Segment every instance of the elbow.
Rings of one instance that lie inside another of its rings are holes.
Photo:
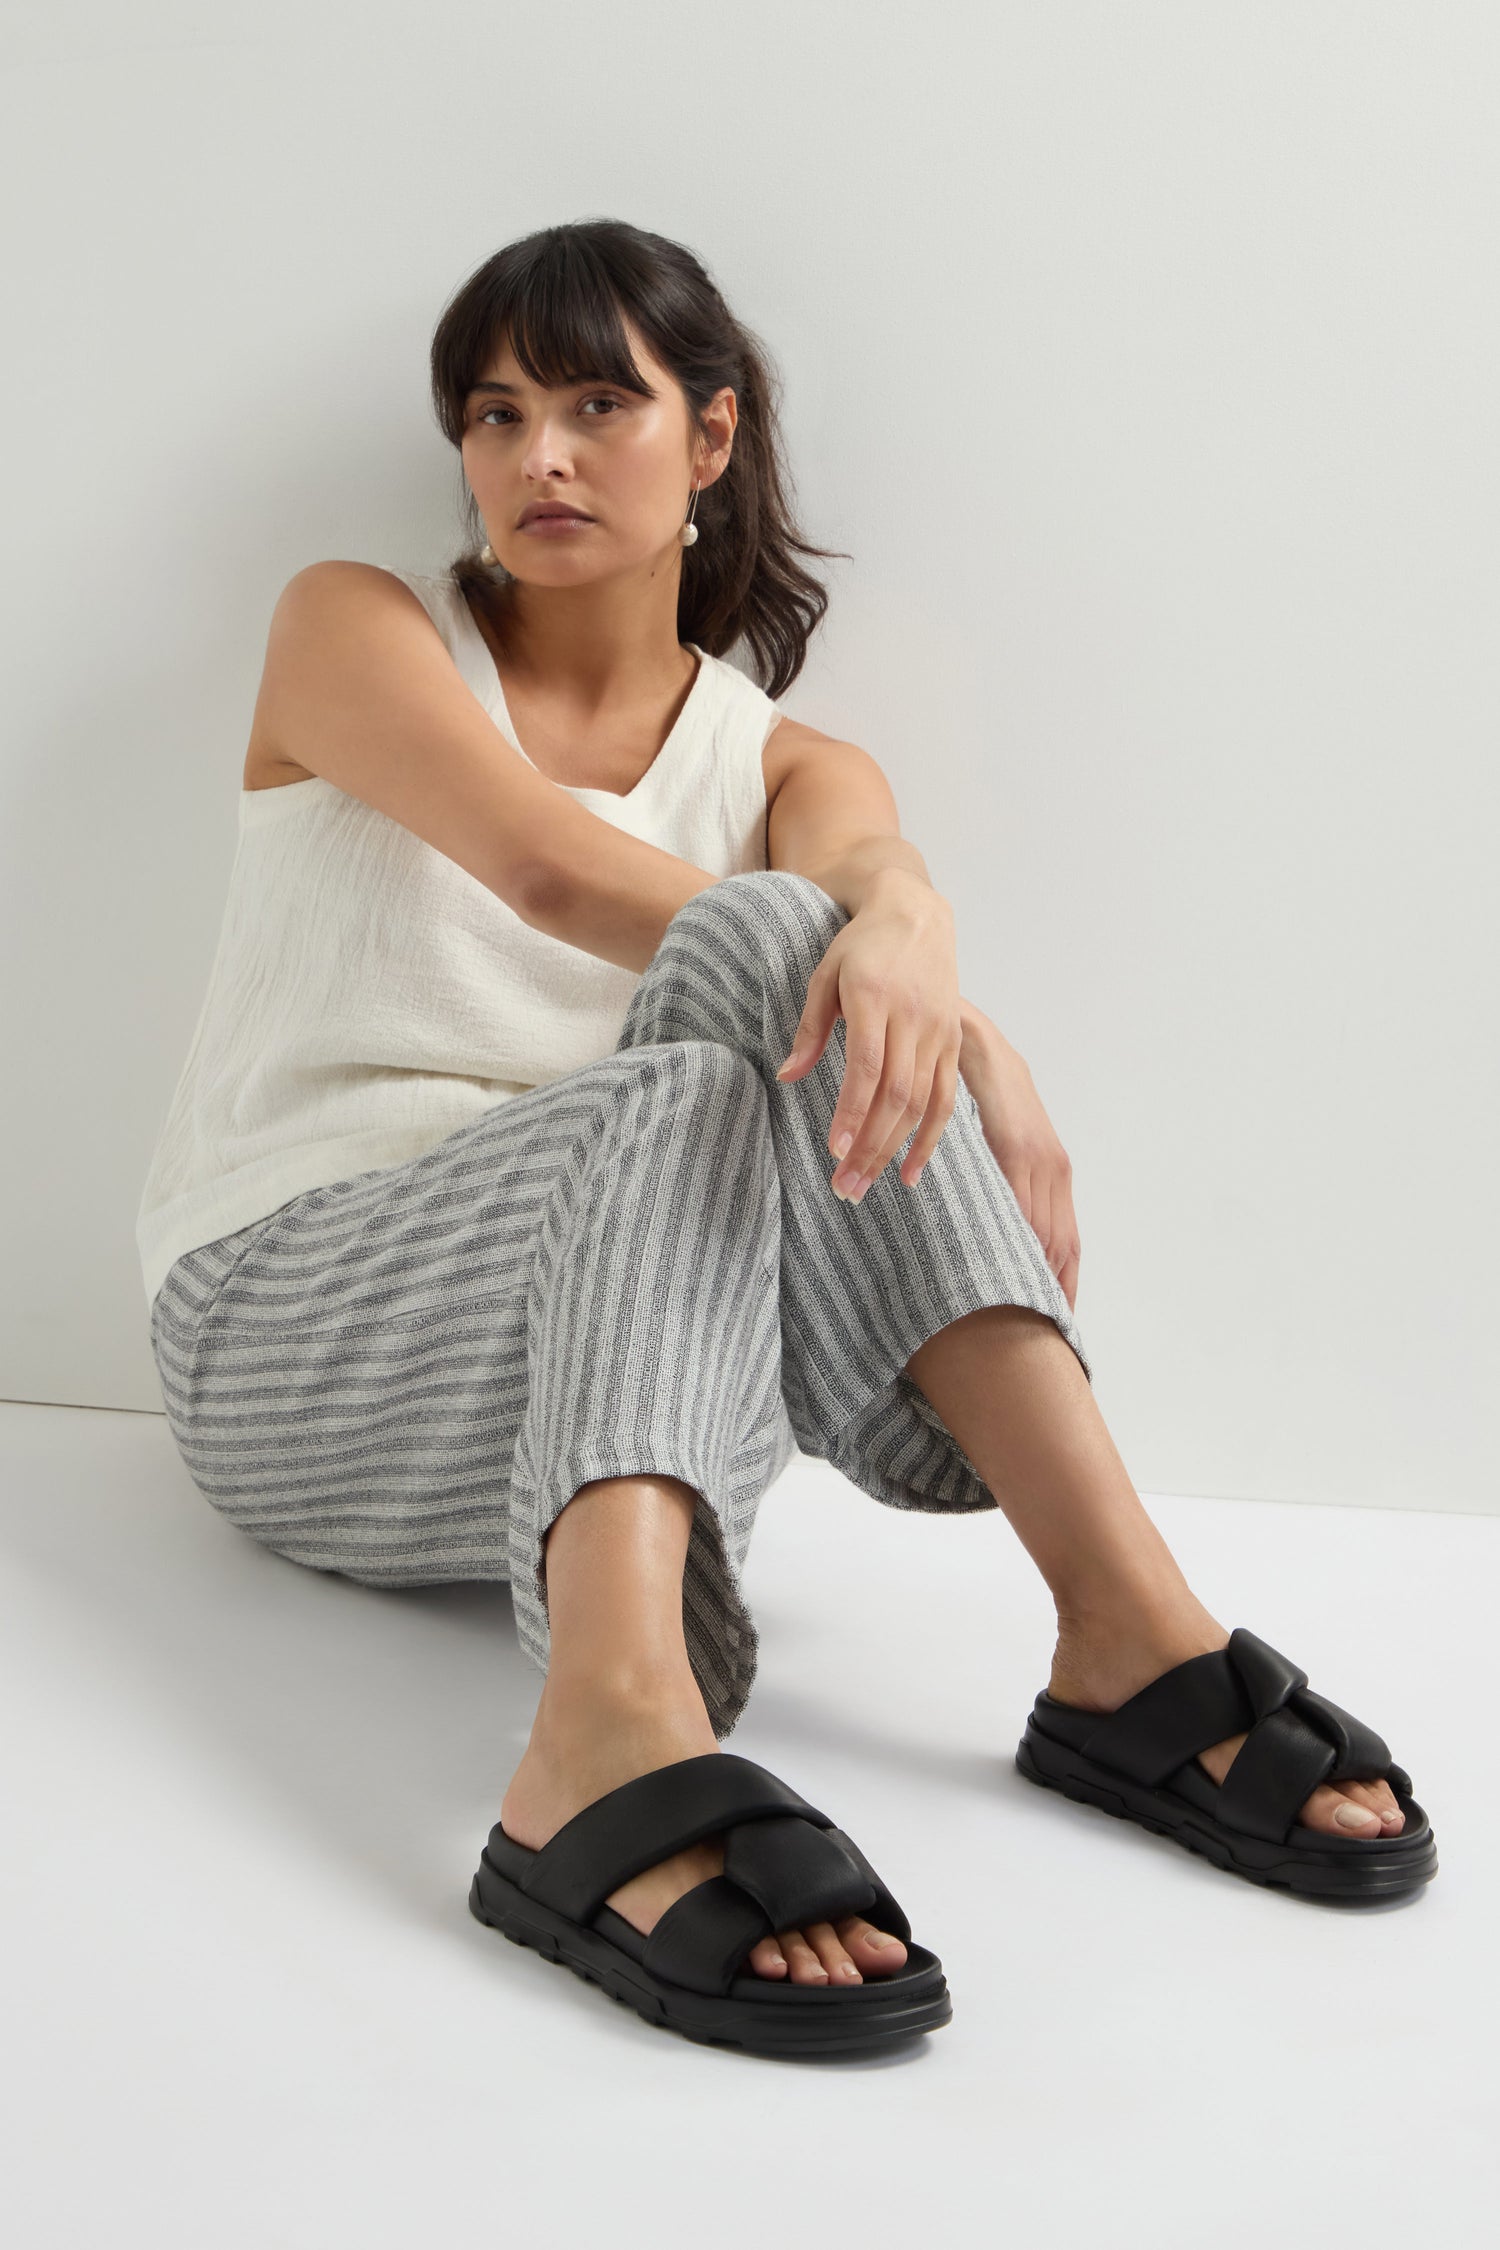
[[[546,934],[555,934],[566,921],[570,899],[573,893],[573,878],[568,871],[547,860],[532,859],[515,869],[508,887],[508,902],[521,920]]]

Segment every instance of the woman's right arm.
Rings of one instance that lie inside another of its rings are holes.
[[[274,756],[302,768],[393,819],[465,869],[530,925],[619,966],[644,972],[675,912],[716,878],[600,819],[517,754],[462,679],[434,623],[409,587],[377,566],[341,560],[309,564],[286,584],[273,611],[255,720],[257,736]]]

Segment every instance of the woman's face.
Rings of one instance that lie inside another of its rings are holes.
[[[713,442],[710,446],[691,426],[685,394],[673,376],[652,356],[637,328],[625,322],[635,361],[658,394],[653,400],[598,380],[548,390],[531,384],[505,341],[467,398],[461,449],[464,469],[495,554],[512,577],[545,586],[579,584],[681,555],[678,531],[689,513],[693,485],[712,482],[726,465],[736,418],[735,393],[726,387],[710,403],[707,419]],[[522,524],[523,513],[534,503],[567,503],[587,519],[539,528]]]

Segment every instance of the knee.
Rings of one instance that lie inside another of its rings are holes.
[[[814,966],[849,917],[845,909],[809,877],[789,869],[746,870],[723,878],[694,895],[674,917],[672,928],[692,920],[732,928],[735,947],[773,954],[778,960],[804,950]]]
[[[735,1145],[770,1143],[769,1095],[759,1069],[746,1053],[719,1040],[703,1039],[676,1043],[684,1079],[679,1101],[721,1127],[727,1120],[732,1130],[724,1137]]]
[[[721,1041],[705,1038],[676,1038],[621,1052],[635,1065],[635,1074],[656,1085],[676,1116],[696,1117],[718,1135],[726,1115],[736,1129],[727,1137],[734,1141],[770,1139],[768,1091],[757,1067],[746,1053]]]
[[[727,1197],[749,1226],[772,1232],[779,1229],[780,1185],[768,1090],[759,1069],[743,1051],[712,1039],[672,1039],[626,1052],[635,1066],[636,1083],[648,1086],[648,1108],[671,1129],[656,1140],[658,1161],[698,1174],[702,1150],[713,1151],[713,1191],[707,1202]]]

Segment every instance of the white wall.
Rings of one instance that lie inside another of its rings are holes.
[[[1104,1412],[1141,1489],[1467,1510],[1498,1504],[1480,1382],[1495,1364],[1495,815],[1497,20],[1487,5],[935,5],[780,0],[751,12],[582,0],[564,10],[262,3],[252,10],[137,2],[11,11],[3,71],[6,246],[3,835],[5,1272],[0,1397],[160,1410],[132,1235],[137,1193],[204,991],[234,840],[235,801],[271,602],[293,569],[329,554],[439,567],[455,534],[457,466],[426,405],[426,345],[447,294],[502,242],[559,219],[614,215],[690,241],[777,356],[806,530],[857,559],[833,568],[833,616],[790,707],[872,749],[958,918],[964,986],[1025,1053],[1073,1163],[1084,1250],[1078,1308]]]

